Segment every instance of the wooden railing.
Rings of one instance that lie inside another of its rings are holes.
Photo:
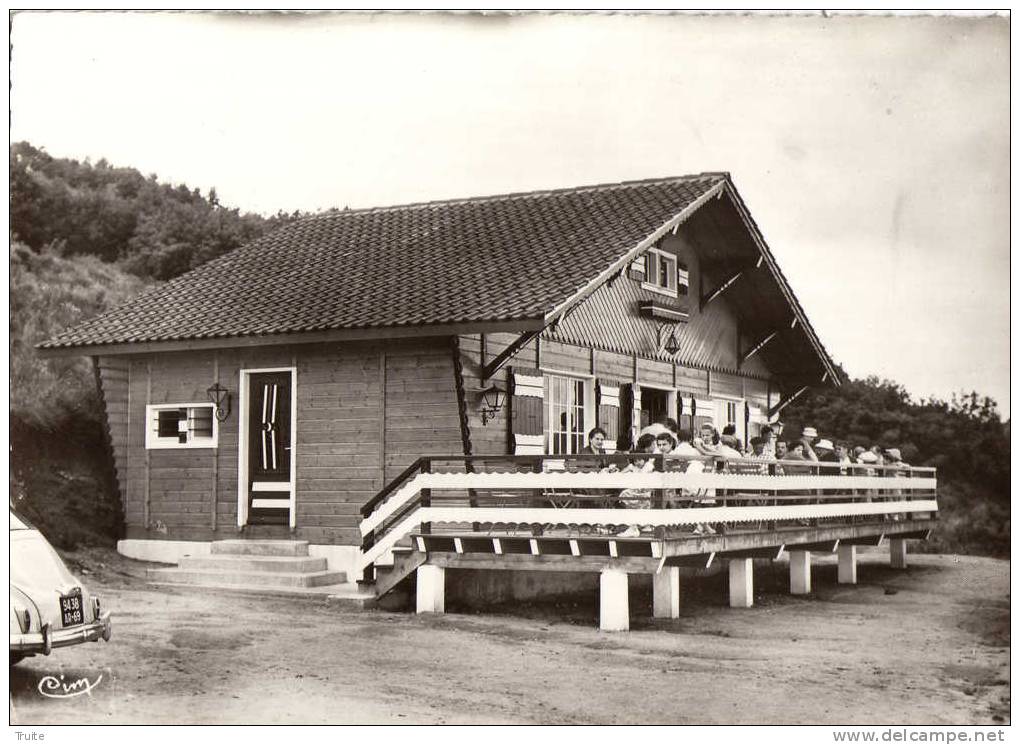
[[[707,525],[747,525],[756,530],[789,522],[848,521],[937,511],[935,469],[908,467],[702,457],[678,458],[659,455],[619,454],[608,456],[424,456],[416,461],[365,506],[360,527],[363,537],[360,567],[367,568],[389,552],[399,540],[418,528],[427,532],[433,524],[470,523],[489,531],[529,525],[577,531],[581,526],[667,528]],[[631,462],[652,460],[652,472],[624,471]],[[620,493],[631,490],[620,507]]]

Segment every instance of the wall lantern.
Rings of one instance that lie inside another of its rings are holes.
[[[494,384],[481,392],[482,404],[481,413],[481,417],[483,425],[487,425],[488,420],[492,418],[501,411],[506,401],[506,393],[496,385]]]
[[[658,336],[659,348],[664,350],[671,356],[675,356],[680,350],[680,344],[676,337],[676,324],[660,324],[658,328]],[[664,338],[668,331],[668,337]]]
[[[231,395],[229,391],[217,382],[206,390],[210,400],[215,406],[215,415],[218,421],[222,422],[226,420],[230,413],[230,405]]]

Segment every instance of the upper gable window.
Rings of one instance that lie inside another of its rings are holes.
[[[172,449],[213,448],[217,447],[218,433],[217,421],[214,415],[215,406],[211,404],[192,404],[150,405],[146,407],[147,428],[146,433],[146,449]]]
[[[682,270],[682,275],[684,287],[683,291],[679,291],[681,276],[680,266],[676,256],[656,248],[652,248],[645,254],[645,277],[642,283],[642,288],[673,297],[677,297],[680,294],[686,294],[687,274],[686,267]]]

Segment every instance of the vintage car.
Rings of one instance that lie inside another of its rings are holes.
[[[25,657],[41,653],[48,655],[52,649],[101,639],[109,641],[111,633],[110,614],[101,610],[99,598],[91,594],[68,570],[56,552],[37,529],[10,510],[10,664],[14,665]]]

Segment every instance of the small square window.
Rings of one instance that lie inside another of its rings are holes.
[[[651,248],[646,255],[645,278],[642,284],[642,288],[673,297],[678,295],[678,262],[675,255],[656,248]]]
[[[150,405],[146,407],[146,449],[217,448],[218,429],[217,421],[214,415],[214,405],[210,403],[200,404],[170,404]]]

